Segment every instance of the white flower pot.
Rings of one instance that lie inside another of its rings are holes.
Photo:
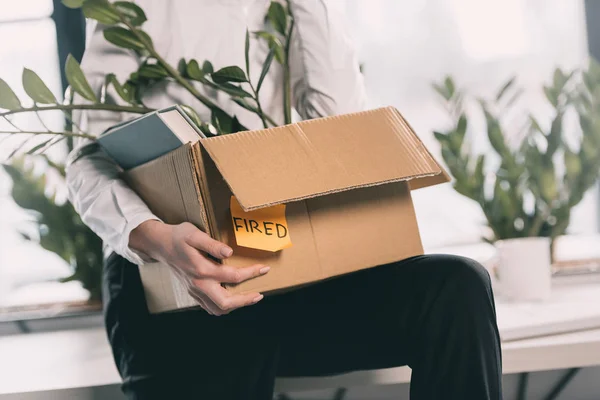
[[[550,239],[542,237],[532,237],[503,240],[496,242],[499,260],[498,265],[498,277],[500,285],[500,291],[503,297],[514,301],[545,300],[550,297],[551,289],[551,272]]]

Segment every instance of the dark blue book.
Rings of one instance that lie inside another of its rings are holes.
[[[101,148],[125,170],[136,167],[170,152],[189,142],[194,143],[201,138],[205,137],[179,106],[172,106],[167,108],[155,111],[138,118],[114,126],[98,137],[97,141]]]

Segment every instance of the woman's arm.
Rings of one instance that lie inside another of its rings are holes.
[[[66,177],[69,199],[84,222],[116,252],[136,264],[143,264],[142,258],[128,246],[130,232],[144,221],[158,219],[145,204],[118,176],[120,170],[114,162],[100,150],[82,157],[67,166]],[[95,24],[90,26],[93,30],[82,61],[82,68],[95,91],[99,94],[105,75],[109,73],[115,73],[119,81],[123,82],[131,72],[137,70],[139,61],[133,53],[112,45],[103,38],[103,27]],[[81,128],[88,133],[98,135],[106,129],[126,118],[133,117],[113,112],[93,110],[74,113],[74,119]],[[76,151],[90,142],[81,140],[76,143]],[[81,103],[86,100],[78,96],[77,102]]]
[[[259,293],[230,294],[221,283],[238,283],[268,273],[269,267],[262,265],[255,265],[239,268],[219,264],[204,256],[209,254],[218,259],[225,259],[232,255],[232,249],[208,236],[190,223],[171,225],[160,222],[144,203],[119,177],[120,170],[114,162],[101,151],[83,156],[69,164],[67,168],[67,183],[70,200],[84,222],[116,252],[137,265],[143,264],[142,257],[160,261],[171,268],[187,287],[190,294],[207,313],[215,315],[227,314],[235,309],[257,303],[264,297]],[[122,83],[139,65],[134,55],[109,44],[102,38],[102,28],[97,28],[85,53],[82,67],[94,88],[99,89],[105,74],[113,72]],[[121,120],[120,116],[114,113],[93,111],[79,114],[76,119],[88,133],[98,134]],[[154,5],[167,4],[161,0]],[[79,147],[73,153],[78,154]],[[80,141],[80,146],[87,144]]]
[[[305,119],[362,111],[366,108],[366,96],[363,79],[354,49],[344,28],[339,3],[323,0],[291,0],[290,5],[295,21],[295,25],[290,52],[290,70],[294,109]]]

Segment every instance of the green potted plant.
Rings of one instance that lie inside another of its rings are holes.
[[[143,104],[144,91],[149,87],[166,81],[182,87],[212,111],[210,120],[202,121],[194,109],[186,105],[180,105],[206,135],[230,134],[246,129],[234,115],[230,115],[195,88],[194,82],[224,93],[243,108],[258,115],[264,127],[276,126],[274,119],[263,111],[260,100],[260,92],[263,81],[274,62],[281,64],[283,71],[283,114],[279,120],[291,123],[291,96],[289,63],[290,40],[294,25],[294,18],[288,3],[272,1],[265,17],[267,30],[246,33],[245,68],[230,65],[214,71],[212,62],[181,59],[177,65],[171,65],[155,50],[152,39],[142,28],[147,16],[135,2],[99,0],[62,0],[64,5],[71,8],[81,8],[85,16],[107,26],[104,32],[105,39],[116,46],[133,52],[142,59],[139,68],[131,73],[126,82],[119,82],[114,74],[106,74],[101,93],[116,92],[117,100],[108,95],[99,95],[93,90],[75,58],[68,56],[65,65],[65,74],[70,86],[61,102],[35,72],[25,68],[22,75],[23,87],[33,106],[24,105],[7,83],[0,78],[0,118],[12,126],[12,130],[0,131],[0,135],[10,136],[19,135],[24,138],[2,165],[13,181],[12,195],[18,205],[32,213],[38,226],[39,238],[28,240],[39,240],[41,246],[58,254],[73,266],[73,275],[65,280],[79,280],[90,293],[90,300],[100,300],[100,279],[102,259],[101,241],[83,224],[71,205],[67,203],[57,203],[53,195],[48,195],[44,175],[37,175],[28,167],[30,159],[42,158],[48,169],[64,176],[64,166],[46,156],[45,151],[54,146],[66,143],[67,150],[72,150],[72,140],[76,138],[95,139],[95,137],[83,131],[71,120],[72,110],[98,110],[129,113],[133,116],[154,111]],[[64,112],[67,123],[63,131],[34,131],[20,129],[11,119],[14,115],[26,113],[38,118],[40,113],[58,110]],[[249,77],[249,49],[255,41],[264,41],[269,48],[258,81],[252,82]]]
[[[27,240],[35,240],[46,250],[56,253],[72,267],[73,273],[69,276],[61,280],[62,282],[79,281],[90,294],[89,301],[90,305],[99,305],[101,297],[102,249],[102,241],[90,230],[83,223],[71,204],[65,201],[57,201],[54,193],[47,193],[46,180],[48,173],[36,174],[32,163],[28,163],[22,158],[17,158],[9,165],[1,165],[13,181],[11,193],[14,200],[20,207],[28,211],[38,234],[36,238],[22,232],[22,236]],[[64,166],[55,163],[46,158],[47,171],[57,173],[64,179]]]
[[[503,117],[522,92],[516,87],[514,78],[505,83],[491,100],[476,99],[485,121],[485,135],[489,142],[489,151],[479,154],[473,152],[469,136],[477,134],[470,129],[470,119],[465,110],[466,93],[458,89],[451,77],[433,86],[443,100],[451,120],[450,128],[433,133],[441,146],[442,156],[454,180],[452,185],[456,191],[479,204],[492,234],[484,239],[497,244],[500,258],[499,276],[503,289],[512,298],[545,298],[549,295],[551,250],[553,240],[567,231],[572,210],[596,182],[600,172],[600,67],[592,60],[585,70],[566,73],[559,69],[555,70],[551,84],[543,87],[544,93],[552,112],[551,118],[546,125],[530,115],[524,132],[512,132],[510,143],[507,134],[507,125]]]

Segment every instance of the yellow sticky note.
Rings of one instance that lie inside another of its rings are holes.
[[[230,205],[233,227],[238,247],[239,246],[275,252],[292,246],[289,229],[285,215],[286,205],[277,205],[247,212],[242,209],[235,196],[231,196]]]

